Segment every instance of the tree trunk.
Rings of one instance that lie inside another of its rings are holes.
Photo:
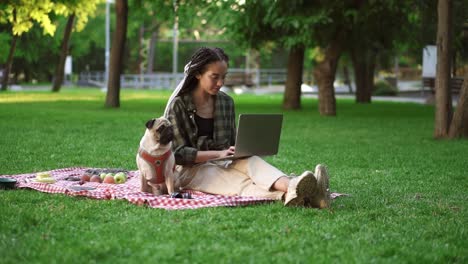
[[[288,62],[287,77],[283,102],[283,109],[301,109],[301,104],[300,100],[301,98],[301,91],[302,79],[304,60],[304,56],[305,50],[304,46],[300,45],[290,49],[289,54]]]
[[[146,60],[144,52],[145,48],[144,33],[145,31],[144,24],[142,24],[139,29],[139,41],[138,56],[138,63],[137,61],[138,69],[138,74],[140,75],[144,73],[145,71],[145,66]]]
[[[127,30],[128,10],[128,0],[115,0],[116,18],[116,25],[115,32],[113,36],[111,52],[110,57],[108,83],[105,107],[114,107],[116,108],[120,106],[120,76],[122,72],[123,66],[123,59],[126,37]]]
[[[449,132],[449,138],[456,138],[461,137],[468,138],[468,75],[466,75],[464,79],[462,87],[460,91],[460,96],[451,124]]]
[[[453,51],[452,60],[452,75],[453,77],[457,76],[457,54],[456,50]]]
[[[370,103],[373,90],[374,90],[374,85],[373,78],[374,80],[375,60],[375,55],[370,49],[359,46],[352,48],[351,54],[354,70],[355,75],[356,91],[356,103]]]
[[[4,71],[3,72],[3,77],[0,91],[6,91],[8,87],[9,77],[12,66],[14,52],[15,52],[18,35],[12,34],[12,40],[8,57],[6,62]],[[13,17],[14,15],[13,21],[17,22],[16,21],[16,9],[14,9],[13,12]]]
[[[452,54],[451,53],[451,18],[452,0],[438,0],[438,14],[437,37],[437,61],[435,87],[435,117],[434,138],[444,138],[448,136],[449,128],[452,116],[452,104],[450,86],[450,70]]]
[[[53,85],[52,90],[54,92],[59,92],[64,78],[64,70],[66,58],[68,54],[69,42],[73,26],[74,18],[75,18],[75,14],[73,14],[69,16],[65,29],[63,38],[61,46],[61,52],[60,57],[58,63],[56,67]]]
[[[314,77],[319,89],[319,111],[321,115],[326,116],[336,116],[336,102],[334,86],[334,82],[336,74],[338,61],[341,54],[342,46],[343,32],[339,32],[335,38],[331,40],[328,46],[326,47],[325,52],[324,60],[318,63],[314,70]]]
[[[349,72],[347,65],[344,65],[343,68],[344,82],[348,87],[349,93],[352,94],[353,92],[352,85],[350,77]]]
[[[10,49],[6,64],[3,73],[3,77],[2,82],[1,91],[6,91],[8,87],[9,77],[12,65],[13,59],[13,55],[15,51],[17,42],[18,36],[13,34],[12,36],[12,40]]]
[[[13,83],[18,83],[20,73],[21,73],[19,69],[14,69],[13,67],[12,71],[13,69]]]
[[[157,43],[159,27],[155,27],[153,32],[152,32],[149,46],[148,57],[147,70],[147,74],[152,74],[153,72],[154,65],[154,61],[156,50],[156,43]]]

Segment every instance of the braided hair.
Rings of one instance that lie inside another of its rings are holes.
[[[212,48],[208,47],[201,47],[191,57],[190,61],[187,65],[185,70],[186,78],[184,83],[178,95],[186,94],[195,88],[198,82],[196,76],[205,72],[208,65],[215,62],[222,61],[226,62],[227,65],[230,59],[221,48],[216,47]]]

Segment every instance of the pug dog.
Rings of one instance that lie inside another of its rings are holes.
[[[174,192],[175,181],[175,159],[171,149],[174,135],[173,128],[169,120],[163,117],[152,119],[146,122],[146,131],[140,142],[139,150],[136,156],[136,162],[140,173],[141,183],[141,191],[151,193],[157,195],[170,194]]]

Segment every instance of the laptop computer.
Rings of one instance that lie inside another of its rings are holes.
[[[210,161],[221,160],[230,160],[252,156],[268,156],[277,154],[279,147],[283,116],[282,114],[241,114],[239,116],[236,136],[235,151],[234,155],[210,160]]]

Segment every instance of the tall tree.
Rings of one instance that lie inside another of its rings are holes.
[[[346,40],[346,50],[350,55],[354,70],[356,87],[356,103],[370,103],[372,93],[374,89],[374,83],[375,71],[378,59],[382,60],[387,57],[395,58],[397,43],[407,43],[414,38],[414,31],[407,30],[411,25],[411,17],[416,16],[415,12],[415,1],[401,1],[397,0],[375,1],[355,0],[355,9],[350,11],[352,15],[350,30]]]
[[[174,13],[172,3],[167,1],[157,1],[151,2],[145,1],[146,11],[148,9],[150,21],[145,24],[149,24],[147,31],[151,32],[149,42],[147,61],[146,73],[149,74],[153,73],[154,69],[154,63],[157,56],[156,52],[156,48],[157,42],[159,38],[159,31],[163,25],[166,25],[173,22]]]
[[[18,35],[13,34],[11,42],[10,50],[9,51],[6,64],[2,74],[3,74],[2,77],[3,75],[1,86],[1,91],[6,91],[8,86],[10,71],[12,66],[13,60],[13,56],[16,49],[16,45],[18,37]],[[16,12],[15,11],[13,16],[16,16]]]
[[[115,4],[116,16],[116,26],[112,43],[109,66],[110,65],[108,80],[105,106],[108,107],[118,108],[120,105],[120,76],[122,72],[123,66],[123,58],[126,40],[127,29],[128,7],[128,0],[116,0]]]
[[[52,90],[54,92],[58,92],[60,89],[63,82],[64,76],[64,70],[67,54],[68,56],[69,45],[69,41],[75,17],[75,15],[73,12],[68,18],[66,26],[64,31],[64,35],[62,40],[61,49],[59,60],[56,66],[55,74],[54,76]]]
[[[314,77],[319,90],[319,111],[322,116],[336,116],[336,103],[334,83],[336,75],[339,59],[346,45],[346,41],[352,26],[351,22],[354,18],[356,10],[359,6],[360,1],[342,1],[334,0],[332,1],[322,2],[320,7],[326,15],[327,19],[325,23],[319,23],[314,25],[311,37],[315,39],[318,47],[323,51],[323,56],[319,59],[317,64],[313,71]]]
[[[451,70],[450,72],[452,53],[452,45],[451,40],[452,34],[451,30],[452,10],[452,0],[439,0],[438,5],[437,41],[437,61],[435,87],[435,115],[434,138],[444,138],[448,136],[449,129],[452,116],[452,103],[450,85],[450,79]]]
[[[174,9],[174,1],[160,0],[155,1],[131,0],[129,4],[131,11],[129,14],[127,35],[128,43],[130,50],[129,64],[137,64],[131,68],[138,69],[139,74],[143,73],[152,74],[156,65],[161,64],[165,55],[162,51],[157,50],[157,46],[160,37],[164,37],[163,30],[173,29],[174,19],[175,14]],[[203,0],[177,0],[178,6],[177,10],[180,28],[178,34],[180,38],[194,38],[194,31],[205,37],[211,30],[210,26],[207,24],[214,20],[220,20],[220,17],[204,16],[206,13],[205,9],[209,7]],[[197,31],[202,27],[203,31]],[[215,21],[214,25],[219,25]],[[179,66],[179,70],[183,65]]]
[[[375,41],[377,41],[380,36],[379,32],[375,30],[375,25],[380,25],[384,23],[372,23],[372,19],[378,19],[370,14],[376,14],[375,8],[370,7],[371,3],[362,1],[357,1],[358,3],[357,11],[355,11],[355,18],[353,21],[352,28],[348,37],[348,45],[345,47],[349,52],[354,71],[354,77],[356,88],[356,102],[361,103],[370,103],[373,89],[374,73],[376,60]],[[386,33],[386,29],[379,28],[380,31],[384,30]],[[378,1],[379,6],[385,5],[379,2]],[[370,30],[372,33],[368,34]]]
[[[353,45],[353,48],[351,50],[351,58],[353,63],[354,73],[356,88],[356,103],[370,103],[373,90],[374,90],[374,81],[376,58],[376,53],[370,46],[365,46]]]
[[[55,72],[52,89],[53,92],[58,92],[60,89],[63,82],[64,76],[64,69],[66,58],[69,52],[69,43],[75,19],[77,17],[76,31],[80,31],[84,28],[87,23],[90,16],[94,16],[98,4],[104,1],[102,0],[84,0],[66,1],[66,0],[62,3],[58,2],[55,5],[56,12],[68,16],[67,23],[65,28],[63,37],[61,45],[61,50]]]
[[[250,43],[260,40],[271,41],[290,49],[290,59],[296,58],[294,62],[289,62],[288,65],[293,65],[292,63],[302,64],[301,56],[297,56],[298,47],[318,46],[324,52],[314,70],[314,76],[319,89],[319,110],[321,115],[336,116],[336,103],[333,84],[335,79],[338,61],[345,45],[345,41],[356,7],[358,1],[346,1],[332,0],[328,1],[280,0],[272,2],[258,0],[260,1],[246,1],[245,5],[240,10],[238,19],[234,19],[230,29],[245,35],[244,40],[250,40]],[[297,96],[300,87],[302,72],[297,72],[303,67],[288,68],[288,81],[285,91],[285,98],[282,105],[286,108],[300,108],[300,102]],[[250,12],[256,7],[257,12]]]
[[[314,42],[311,28],[321,23],[326,23],[328,18],[321,8],[317,8],[317,3],[307,1],[297,0],[285,1],[287,0],[274,1],[252,0],[241,4],[237,1],[227,2],[226,7],[223,11],[228,10],[227,14],[231,14],[232,18],[226,19],[225,23],[232,37],[239,42],[251,48],[260,48],[266,45],[276,45],[284,47],[288,50],[287,77],[283,101],[283,108],[288,109],[301,109],[301,89],[304,61],[304,54],[307,46],[311,46]]]
[[[289,52],[287,70],[288,74],[287,75],[283,100],[283,109],[301,109],[301,86],[303,81],[302,78],[304,62],[304,57],[305,49],[303,45],[298,45],[291,48]]]
[[[7,90],[10,72],[12,66],[13,58],[16,46],[17,38],[32,28],[36,21],[43,29],[45,34],[53,35],[56,29],[56,27],[51,21],[49,17],[50,12],[53,10],[54,4],[50,0],[38,1],[32,0],[16,1],[10,0],[1,4],[3,8],[0,11],[0,23],[9,23],[12,27],[12,42],[3,74],[1,89],[3,91]]]
[[[336,116],[336,102],[334,84],[338,63],[343,47],[343,41],[345,33],[343,28],[335,32],[335,37],[331,39],[326,47],[325,47],[323,59],[319,61],[318,65],[314,68],[314,77],[317,83],[319,90],[319,113],[324,116]]]
[[[310,35],[304,33],[310,31],[309,28],[315,23],[324,18],[320,13],[312,12],[314,7],[310,2],[302,1],[277,1],[273,4],[268,3],[268,1],[261,2],[266,6],[262,7],[267,13],[263,20],[262,30],[272,28],[264,33],[271,42],[273,34],[280,37],[277,38],[277,44],[285,47],[288,51],[287,73],[282,106],[285,109],[301,109],[301,86],[303,82],[303,75],[305,51],[306,47],[312,45],[313,41]]]
[[[468,74],[464,77],[463,85],[460,92],[460,96],[453,118],[450,127],[449,134],[449,138],[456,138],[461,137],[468,138]]]
[[[263,40],[254,46],[258,49],[261,45],[272,41],[272,35],[279,36],[276,44],[284,47],[288,50],[287,73],[286,81],[284,89],[283,103],[282,107],[285,109],[301,109],[301,90],[304,62],[305,47],[308,43],[309,38],[300,38],[298,32],[304,29],[300,26],[305,24],[303,20],[303,16],[296,16],[303,10],[301,1],[294,1],[287,3],[284,1],[277,1],[272,4],[270,4],[265,1],[258,1],[256,8],[261,10],[256,10],[256,14],[250,15],[254,20],[258,17],[263,17],[263,19],[259,24],[257,30],[262,32]],[[258,41],[259,32],[256,33],[250,32],[251,47],[254,42]],[[245,8],[252,8],[247,6]]]

